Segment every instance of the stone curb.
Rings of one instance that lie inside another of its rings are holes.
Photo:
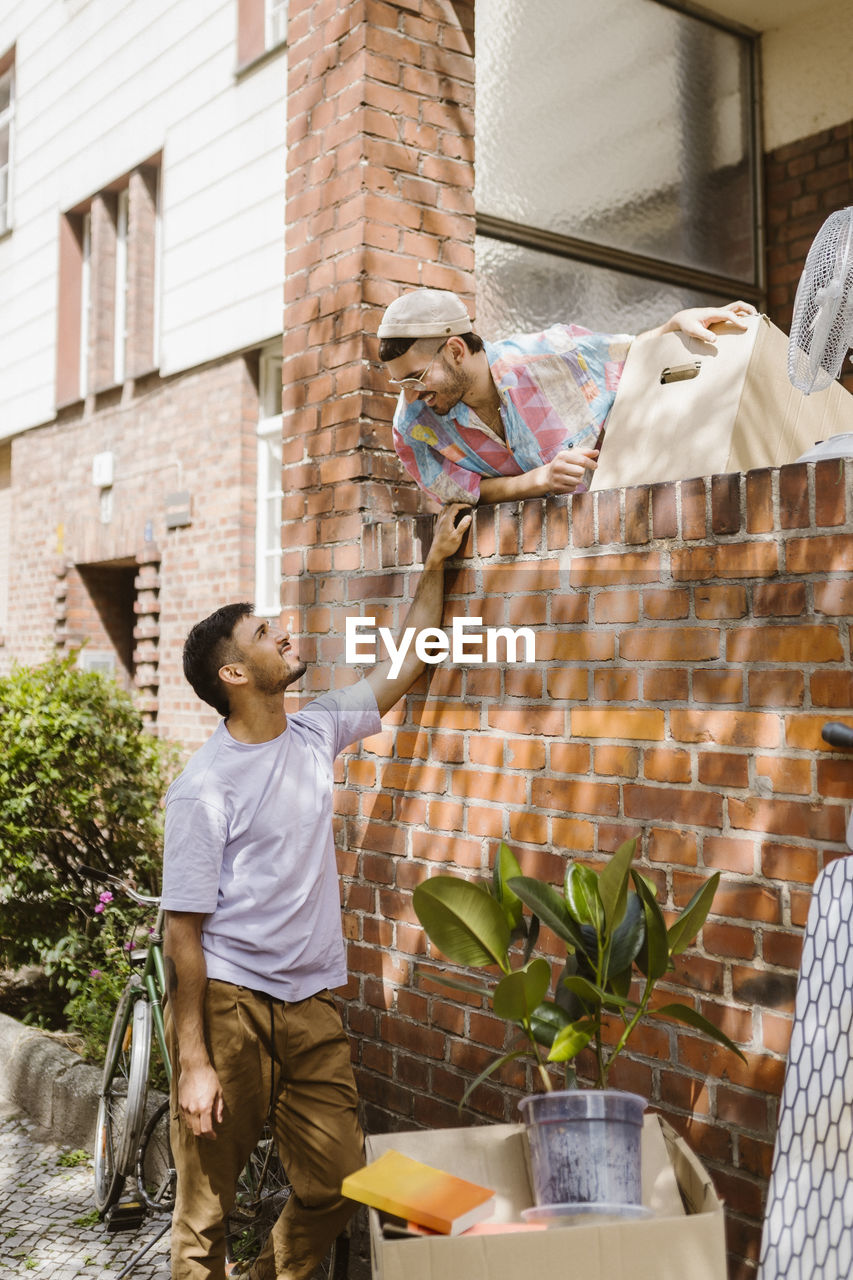
[[[47,1133],[55,1144],[91,1150],[94,1140],[101,1072],[99,1068],[86,1063],[76,1054],[49,1035],[20,1023],[0,1012],[0,1060],[3,1064],[3,1089],[9,1101],[28,1114],[39,1127]]]

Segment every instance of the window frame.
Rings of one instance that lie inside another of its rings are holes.
[[[9,89],[9,101],[6,107],[0,109],[0,133],[6,131],[8,140],[7,149],[7,159],[4,165],[0,165],[0,237],[12,231],[13,224],[15,113],[16,98],[15,67],[14,49],[0,57],[0,82],[8,77]],[[3,177],[5,171],[5,194],[3,194]]]

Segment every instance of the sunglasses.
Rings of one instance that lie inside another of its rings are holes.
[[[406,377],[399,379],[387,378],[391,385],[404,389],[414,389],[419,391],[423,391],[427,390],[424,380],[432,365],[449,339],[445,339],[438,348],[427,365],[419,375]]]

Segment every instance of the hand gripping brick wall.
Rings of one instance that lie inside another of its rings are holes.
[[[830,718],[853,723],[850,633],[853,518],[850,463],[830,462],[480,509],[447,579],[446,625],[457,615],[535,631],[535,663],[436,664],[386,719],[384,732],[339,759],[336,825],[351,976],[346,1013],[371,1130],[517,1119],[516,1103],[531,1082],[516,1063],[476,1090],[472,1109],[460,1117],[455,1106],[466,1084],[507,1044],[504,1027],[476,998],[449,995],[415,970],[444,964],[427,946],[411,906],[412,887],[434,872],[486,875],[499,840],[507,839],[527,872],[561,882],[569,857],[600,864],[627,836],[642,835],[641,868],[658,883],[668,912],[676,912],[713,870],[722,871],[720,890],[697,944],[681,958],[666,991],[691,1001],[743,1047],[747,1065],[683,1027],[661,1024],[642,1033],[612,1083],[646,1093],[706,1161],[726,1202],[733,1276],[754,1273],[803,932],[814,877],[825,863],[845,854],[845,808],[853,786],[853,761],[823,745],[819,729]],[[409,517],[367,524],[346,543],[352,554],[347,573],[307,572],[300,581],[304,616],[320,671],[335,684],[350,683],[358,669],[343,662],[346,616],[375,616],[378,625],[399,626],[416,582],[431,522]]]

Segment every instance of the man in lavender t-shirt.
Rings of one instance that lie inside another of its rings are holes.
[[[173,1071],[172,1146],[178,1177],[172,1232],[172,1280],[225,1280],[224,1220],[233,1205],[238,1175],[269,1119],[294,1190],[250,1274],[253,1280],[302,1280],[310,1275],[356,1207],[340,1196],[341,1179],[363,1163],[363,1142],[347,1039],[329,989],[347,982],[332,824],[334,758],[346,745],[380,729],[380,717],[405,693],[424,667],[412,647],[394,679],[387,661],[351,688],[321,696],[297,713],[285,714],[283,692],[306,671],[284,631],[254,616],[250,604],[234,604],[218,610],[193,628],[184,647],[184,671],[197,694],[225,717],[206,744],[195,754],[167,794],[162,905],[166,911],[167,1027]],[[457,550],[472,519],[455,506],[443,509],[405,625],[420,630],[441,624],[444,561]]]

